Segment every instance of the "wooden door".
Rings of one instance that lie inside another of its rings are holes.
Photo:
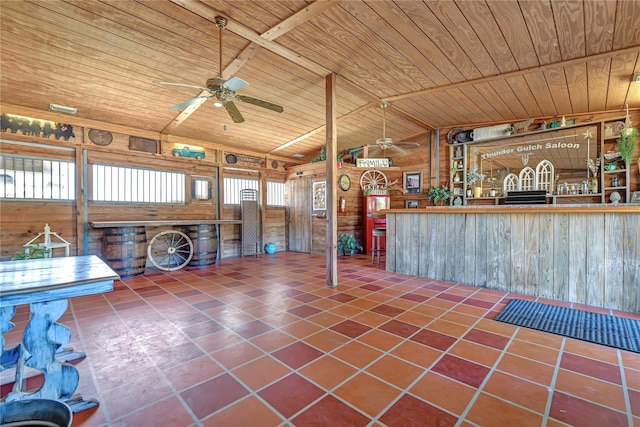
[[[295,179],[289,181],[289,228],[288,232],[289,236],[289,250],[297,252],[311,253],[311,241],[312,231],[311,227],[312,191],[311,189],[312,181],[311,177]]]

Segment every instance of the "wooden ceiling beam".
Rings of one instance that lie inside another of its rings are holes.
[[[306,7],[300,10],[274,27],[265,32],[260,35],[261,38],[271,41],[294,29],[313,18],[323,13],[327,10],[340,3],[343,0],[317,0]]]
[[[271,153],[276,152],[289,147],[292,145],[323,131],[326,129],[326,125],[322,125],[308,132],[273,149],[268,152]],[[364,110],[368,110],[377,104],[377,100],[366,104],[358,108],[347,113],[342,115],[335,119],[338,121],[356,114]]]
[[[251,42],[222,72],[221,78],[228,79],[234,75],[263,47],[323,77],[331,72],[283,47],[276,44],[272,40],[289,31],[337,4],[341,0],[318,0],[290,17],[261,35],[235,22],[227,22],[226,28]],[[202,91],[198,96],[204,98],[190,105],[180,112],[159,134],[166,135],[178,127],[209,99],[210,92]],[[222,14],[195,0],[170,0],[173,2],[210,21],[215,23],[215,17]]]
[[[227,21],[226,29],[233,33],[250,41],[274,53],[279,56],[292,62],[313,73],[323,77],[331,73],[331,71],[305,58],[289,49],[261,36],[259,33],[232,20]],[[170,0],[174,3],[211,22],[215,22],[215,17],[224,14],[196,0]]]

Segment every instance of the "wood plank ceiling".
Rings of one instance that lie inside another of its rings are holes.
[[[640,83],[631,83],[632,74],[640,72],[640,1],[531,1],[467,0],[453,1],[306,1],[302,0],[230,1],[226,0],[48,1],[3,0],[0,4],[0,100],[3,112],[46,111],[51,102],[78,108],[74,121],[96,127],[104,123],[139,129],[142,133],[186,138],[284,157],[301,152],[309,162],[325,142],[325,76],[334,71],[338,76],[338,150],[375,143],[382,135],[382,101],[391,103],[386,115],[386,137],[424,142],[427,129],[468,128],[539,118],[577,115],[640,108]],[[247,121],[235,124],[223,108],[215,108],[209,100],[194,111],[179,113],[167,108],[200,94],[200,89],[153,84],[154,80],[204,86],[208,78],[217,77],[222,67],[224,78],[239,77],[251,84],[237,92],[284,105],[283,114],[245,103],[236,103]],[[218,14],[229,19],[223,34],[222,64],[219,60],[219,31],[213,21]]]

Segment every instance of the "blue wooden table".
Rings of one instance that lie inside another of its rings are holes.
[[[113,291],[113,282],[120,277],[97,256],[79,256],[3,262],[0,263],[0,371],[16,367],[16,379],[13,390],[6,397],[7,401],[37,398],[64,400],[70,399],[78,386],[79,372],[73,365],[57,360],[56,353],[65,348],[71,339],[71,330],[57,321],[67,309],[69,298]],[[30,304],[31,317],[24,331],[22,342],[15,347],[6,350],[4,335],[15,326],[11,321],[16,312],[16,307],[23,304]],[[34,391],[22,390],[23,380],[22,376],[25,368],[30,368],[41,372],[44,378],[43,386]]]

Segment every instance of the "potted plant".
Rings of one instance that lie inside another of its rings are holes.
[[[338,250],[342,251],[343,255],[351,255],[355,254],[358,250],[362,251],[363,247],[357,242],[354,236],[350,233],[340,233],[338,240]]]
[[[476,182],[481,181],[485,179],[485,174],[479,173],[478,170],[478,166],[476,163],[467,173],[467,182],[470,187],[472,187]],[[480,190],[479,193],[481,194],[482,193],[482,189],[480,186]],[[474,195],[476,196],[474,197],[479,197],[479,195]],[[476,193],[477,194],[477,190]]]
[[[452,195],[452,191],[446,186],[437,187],[439,186],[432,186],[426,194],[429,201],[436,205],[440,203],[438,202],[443,202],[450,199]]]
[[[38,259],[43,258],[48,255],[51,251],[51,249],[46,248],[39,245],[39,244],[35,243],[28,246],[26,251],[21,251],[17,252],[10,260],[21,260]]]

